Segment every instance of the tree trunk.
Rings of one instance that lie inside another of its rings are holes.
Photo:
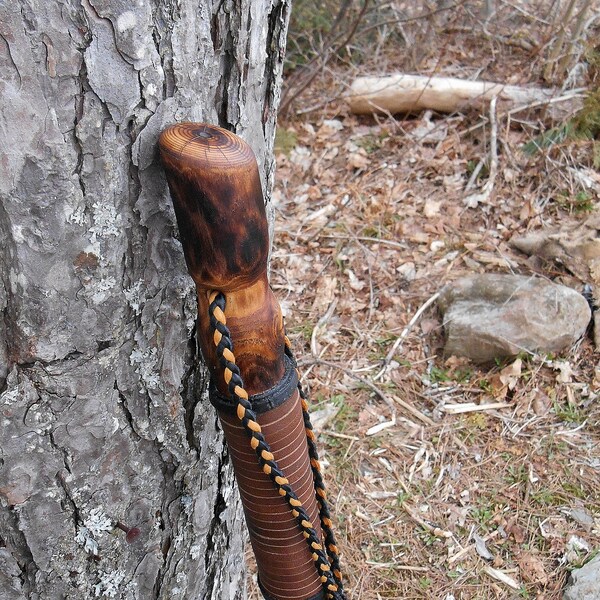
[[[156,149],[157,134],[169,123],[186,120],[210,122],[234,130],[250,143],[258,157],[268,198],[273,170],[272,147],[289,4],[287,0],[235,1],[148,0],[134,3],[111,0],[22,1],[0,4],[0,348],[0,598],[46,600],[96,598],[194,600],[243,598],[244,586],[242,519],[230,464],[212,407],[205,401],[205,370],[198,363],[195,338],[195,295],[177,238],[174,215]]]

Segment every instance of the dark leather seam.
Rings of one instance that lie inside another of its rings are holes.
[[[292,361],[288,356],[284,356],[285,370],[283,377],[278,384],[266,391],[250,396],[249,400],[252,405],[253,411],[257,414],[263,414],[278,407],[291,397],[293,393],[297,388],[298,382],[295,366]],[[230,397],[220,392],[212,380],[209,385],[209,398],[212,405],[220,412],[235,414],[237,409],[237,403],[233,402]]]

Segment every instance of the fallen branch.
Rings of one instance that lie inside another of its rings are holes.
[[[571,116],[581,108],[586,92],[586,88],[577,88],[562,95],[553,97],[547,100],[533,102],[518,106],[508,111],[500,112],[500,119],[510,118],[519,113],[541,107],[551,107],[563,103],[569,103],[564,110],[557,109],[552,111],[552,116],[557,120],[564,120]],[[468,135],[482,127],[487,125],[487,119],[482,119],[481,121],[470,127],[460,132],[460,138]]]
[[[317,359],[319,354],[318,343],[317,339],[320,334],[333,314],[337,305],[337,298],[334,298],[324,315],[320,318],[313,329],[311,336],[311,352]]]
[[[487,565],[483,567],[483,571],[493,578],[503,583],[509,587],[515,590],[520,590],[522,586],[518,583],[511,577],[505,573],[499,570]]]
[[[429,426],[435,426],[435,422],[417,409],[408,403],[397,396],[394,395],[390,397],[398,404],[405,409],[415,417],[421,421],[425,424]]]
[[[427,572],[431,569],[428,567],[409,565],[398,564],[391,562],[382,563],[368,560],[365,563],[375,568],[390,569],[400,570],[404,571],[421,572]]]
[[[556,90],[547,88],[514,86],[495,82],[462,80],[448,77],[423,76],[404,74],[396,74],[388,76],[356,78],[351,87],[348,101],[351,111],[356,114],[387,113],[409,113],[428,109],[445,113],[450,113],[469,108],[484,109],[493,97],[497,97],[501,108],[506,110],[518,105],[536,103],[547,104],[556,94]]]
[[[319,433],[325,434],[324,435],[337,438],[350,440],[355,441],[362,441],[359,437],[327,430],[323,430]]]
[[[377,386],[369,380],[357,375],[354,371],[336,363],[318,358],[299,361],[299,366],[314,365],[320,365],[337,369],[345,373],[350,377],[358,381],[379,396],[388,406],[392,415],[394,421],[396,412],[393,403],[394,402],[401,406],[422,422],[429,426],[435,426],[434,421],[406,402],[396,396],[390,397],[386,394]]]
[[[377,395],[387,404],[390,409],[392,416],[395,416],[395,408],[389,397],[378,387],[370,381],[358,375],[350,369],[339,364],[318,358],[297,361],[299,367],[310,365],[324,366],[340,370],[350,377],[358,381]]]

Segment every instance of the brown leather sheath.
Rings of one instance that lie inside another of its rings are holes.
[[[275,490],[273,484],[259,466],[254,452],[249,452],[248,436],[240,427],[236,415],[226,412],[219,412],[235,471],[253,549],[257,561],[259,580],[264,591],[272,598],[279,600],[304,600],[317,596],[321,589],[321,584],[306,542],[286,502]],[[314,525],[318,527],[318,514],[299,397],[295,390],[290,397],[277,407],[259,415],[258,420],[275,456],[294,490],[309,514]]]

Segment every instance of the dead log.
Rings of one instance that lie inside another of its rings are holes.
[[[470,81],[447,77],[435,77],[404,74],[396,74],[387,76],[357,78],[352,85],[348,97],[348,101],[351,111],[356,114],[382,113],[386,114],[405,113],[412,113],[427,109],[445,113],[449,113],[467,109],[485,110],[492,97],[498,97],[498,110],[509,110],[520,106],[543,105],[551,102],[557,95],[556,90],[544,88],[516,86],[484,81]]]

